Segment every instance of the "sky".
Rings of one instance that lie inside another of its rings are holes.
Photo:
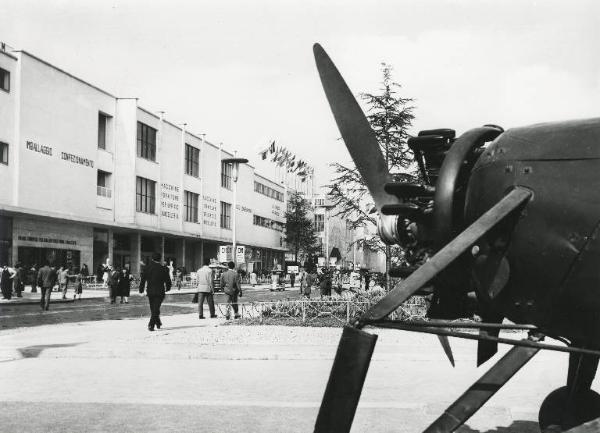
[[[330,55],[353,92],[377,92],[381,78],[381,61],[393,66],[393,79],[402,85],[402,96],[414,98],[415,120],[411,132],[438,127],[454,128],[459,133],[490,122],[507,128],[548,121],[600,116],[600,1],[463,0],[252,0],[187,1],[167,0],[0,0],[0,40],[37,56],[117,96],[139,98],[139,105],[154,112],[164,111],[167,119],[175,123],[186,123],[190,132],[204,133],[209,141],[237,151],[267,175],[269,171],[257,154],[273,140],[315,166],[319,183],[328,183],[332,173],[328,163],[350,160],[325,99],[312,54],[312,44],[318,41]]]

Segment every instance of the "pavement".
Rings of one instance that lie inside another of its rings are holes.
[[[164,327],[152,333],[146,329],[147,317],[66,323],[0,330],[0,374],[1,391],[0,432],[307,432],[312,430],[341,332],[341,328],[224,325],[224,319],[198,320],[195,312],[163,317]],[[475,368],[476,346],[472,341],[452,340],[457,366],[453,369],[446,359],[436,337],[391,330],[378,330],[379,338],[353,426],[353,432],[421,432],[456,398],[508,349],[502,345],[499,354],[479,369]],[[542,352],[535,357],[459,431],[463,433],[538,433],[537,414],[539,406],[547,394],[564,383],[568,355],[559,353]]]

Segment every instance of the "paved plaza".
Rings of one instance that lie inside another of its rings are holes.
[[[307,432],[312,430],[341,330],[334,328],[226,325],[224,319],[198,320],[195,310],[181,313],[184,303],[172,303],[167,299],[165,308],[175,308],[163,317],[164,329],[151,333],[146,330],[147,312],[136,317],[57,323],[0,330],[0,380],[2,384],[0,420],[1,432],[282,432]],[[353,428],[353,432],[420,432],[492,364],[488,362],[479,371],[475,366],[475,343],[453,339],[457,368],[450,366],[434,336],[383,330],[380,335]],[[544,352],[538,355],[460,431],[493,433],[539,432],[536,420],[539,404],[549,392],[563,384],[567,363],[566,354]],[[39,318],[47,313],[31,312]],[[111,305],[97,304],[108,310]]]

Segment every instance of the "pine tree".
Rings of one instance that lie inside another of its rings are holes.
[[[301,252],[308,256],[315,254],[318,249],[318,242],[313,222],[309,215],[311,208],[310,203],[298,192],[292,194],[289,198],[286,214],[285,235],[285,240],[288,247],[294,254],[295,261],[298,261],[298,257]]]
[[[413,99],[399,96],[401,85],[392,80],[392,67],[382,62],[382,80],[379,94],[361,93],[360,98],[366,103],[367,109],[366,116],[376,136],[390,172],[396,180],[414,181],[419,177],[412,152],[407,146],[408,132],[414,118],[412,103]],[[373,203],[362,177],[354,165],[346,165],[335,163],[330,165],[335,169],[335,176],[328,188],[328,195],[338,210],[337,214],[347,220],[353,229],[364,227],[374,227],[377,222],[377,214],[372,212]],[[386,275],[392,261],[404,261],[404,251],[398,246],[390,247],[383,244],[375,233],[355,242],[360,248],[376,251],[383,251],[386,255]]]

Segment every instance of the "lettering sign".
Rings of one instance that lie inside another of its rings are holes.
[[[76,241],[72,240],[57,239],[51,238],[39,237],[27,236],[19,235],[17,240],[35,242],[47,243],[51,243],[71,245],[76,245]]]
[[[241,211],[243,212],[252,213],[252,209],[248,208],[249,207],[242,206],[238,204],[237,206],[236,204],[236,209]]]
[[[272,207],[272,214],[277,216],[281,216],[281,207],[279,205],[273,204]]]
[[[82,165],[93,168],[94,166],[94,161],[89,159],[85,158],[72,154],[64,152],[61,152],[61,158],[62,160],[66,160],[70,162]]]
[[[48,156],[52,156],[52,148],[48,146],[41,145],[32,141],[27,140],[29,141],[26,141],[26,147],[27,149],[32,151],[37,152],[44,154]]]
[[[161,216],[171,219],[179,219],[180,197],[180,190],[178,186],[165,183],[161,183]]]
[[[69,153],[65,152],[60,152],[60,156],[61,160],[68,161],[72,163],[81,165],[92,168],[94,167],[94,161],[90,159]],[[29,151],[37,152],[50,157],[53,155],[53,148],[49,146],[42,145],[30,140],[26,140],[26,149],[31,150]]]
[[[219,262],[227,262],[232,261],[233,257],[232,253],[233,247],[231,246],[219,246]]]
[[[213,197],[206,195],[202,195],[203,203],[203,224],[210,227],[217,227],[217,200]]]

